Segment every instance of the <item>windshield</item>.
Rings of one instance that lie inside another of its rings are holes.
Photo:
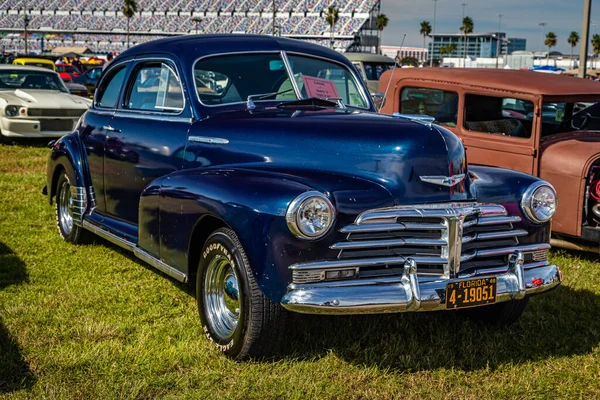
[[[0,90],[30,89],[49,90],[67,92],[67,90],[57,74],[38,71],[24,70],[0,70]]]
[[[76,73],[78,73],[78,71],[75,67],[68,65],[56,65],[56,68],[57,72]]]
[[[364,69],[367,80],[379,80],[382,74],[386,71],[394,67],[394,63],[383,63],[367,62],[363,62]]]
[[[269,94],[253,101],[272,100],[289,101],[298,99],[292,80],[288,73],[284,61],[278,52],[268,54],[240,54],[210,57],[198,61],[194,68],[194,76],[199,100],[206,105],[220,105],[245,102],[249,96]],[[334,100],[341,99],[346,106],[368,108],[369,104],[362,95],[359,84],[351,73],[345,66],[331,61],[296,55],[289,55],[289,63],[293,73],[293,80],[300,93],[300,98],[317,98]]]

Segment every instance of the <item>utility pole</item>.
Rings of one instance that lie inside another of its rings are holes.
[[[28,27],[29,19],[27,13],[27,4],[26,0],[24,2],[24,45],[25,55],[29,54],[28,53]]]
[[[586,77],[589,36],[591,9],[592,0],[584,0],[584,8],[582,24],[581,44],[580,49],[579,64],[578,73],[578,77],[582,78]]]
[[[500,35],[501,27],[501,23],[503,15],[501,12],[500,14],[498,14],[499,21],[497,35],[496,46],[497,44],[496,61],[496,69],[498,68],[499,60],[499,56],[501,53],[500,49],[501,47]]]
[[[430,63],[430,67],[433,67],[434,48],[435,40],[436,19],[436,11],[437,1],[439,0],[433,0],[434,6],[433,24],[432,31],[432,41],[431,46]]]
[[[543,52],[544,48],[544,40],[545,28],[547,25],[547,23],[545,22],[541,22],[538,24],[541,28],[541,37],[540,52]]]
[[[462,58],[463,68],[465,65],[465,60],[467,52],[466,45],[466,38],[464,34],[463,36],[463,60]],[[462,10],[462,15],[461,24],[462,24],[465,17],[465,10],[468,3],[464,2],[462,4],[461,2]],[[460,67],[460,62],[459,65]]]

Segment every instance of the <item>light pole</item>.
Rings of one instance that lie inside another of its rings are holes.
[[[439,0],[433,0],[434,6],[433,22],[432,33],[431,53],[430,56],[430,67],[433,67],[434,47],[435,41],[436,18],[436,11],[437,1]]]
[[[503,15],[501,12],[500,14],[498,14],[499,21],[497,35],[497,39],[496,43],[497,47],[496,56],[496,70],[498,67],[499,59],[501,44],[500,39],[501,23]]]
[[[591,14],[591,0],[585,0],[584,4],[584,8],[582,24],[582,30],[580,51],[579,62],[579,66],[578,77],[582,78],[586,77],[587,62],[589,39],[590,18]]]
[[[27,13],[27,4],[26,0],[24,0],[24,6],[23,10],[24,14],[24,45],[25,55],[29,54],[28,53],[28,27],[29,19]]]
[[[273,9],[273,13],[272,30],[272,35],[275,36],[276,34],[275,30],[276,22],[275,23],[276,15],[276,2],[277,1],[273,0],[272,5]]]
[[[545,28],[547,25],[547,23],[545,22],[541,22],[538,24],[541,28],[541,38],[540,51],[541,53],[544,49],[544,40]]]
[[[466,37],[467,36],[463,35],[463,60],[462,58],[463,68],[465,65],[465,60],[467,52],[466,45]],[[468,3],[464,2],[462,3],[461,4],[462,8],[462,12],[461,27],[465,17],[465,10]],[[460,67],[460,62],[459,65]]]

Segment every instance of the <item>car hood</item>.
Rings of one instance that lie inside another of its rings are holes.
[[[587,176],[589,165],[594,161],[600,157],[600,131],[578,131],[557,134],[541,140],[541,168],[542,174],[546,171],[554,171],[574,177],[581,178]]]
[[[90,101],[79,96],[75,96],[68,93],[58,92],[47,90],[30,90],[19,89],[12,91],[0,91],[0,98],[4,99],[7,104],[29,107],[58,109],[62,108],[69,109],[86,109],[90,106]]]
[[[200,152],[204,166],[221,166],[225,164],[240,167],[256,168],[306,176],[307,171],[318,180],[319,173],[336,173],[369,180],[386,188],[392,196],[396,204],[469,200],[473,199],[463,145],[455,135],[441,127],[374,113],[345,110],[304,111],[271,109],[235,111],[213,113],[210,117],[200,121],[193,126],[190,135],[217,137],[226,139],[230,142],[224,146],[190,145],[185,152]],[[420,177],[446,177],[465,174],[463,181],[451,187],[425,182]],[[196,159],[191,155],[186,155],[186,159]]]

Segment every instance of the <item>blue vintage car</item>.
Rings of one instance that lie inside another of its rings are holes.
[[[558,266],[548,263],[550,220],[556,208],[556,195],[550,184],[520,172],[484,167],[468,167],[462,142],[453,134],[423,118],[378,115],[366,87],[351,63],[342,55],[323,47],[281,38],[244,35],[173,37],[139,45],[119,55],[102,74],[92,108],[83,116],[74,132],[53,143],[47,169],[47,192],[51,205],[54,198],[59,232],[64,239],[75,244],[91,232],[125,248],[170,277],[195,286],[200,318],[206,333],[226,355],[239,360],[271,354],[283,335],[287,313],[348,314],[452,310],[495,323],[511,323],[523,313],[529,296],[557,287],[562,279]]]

